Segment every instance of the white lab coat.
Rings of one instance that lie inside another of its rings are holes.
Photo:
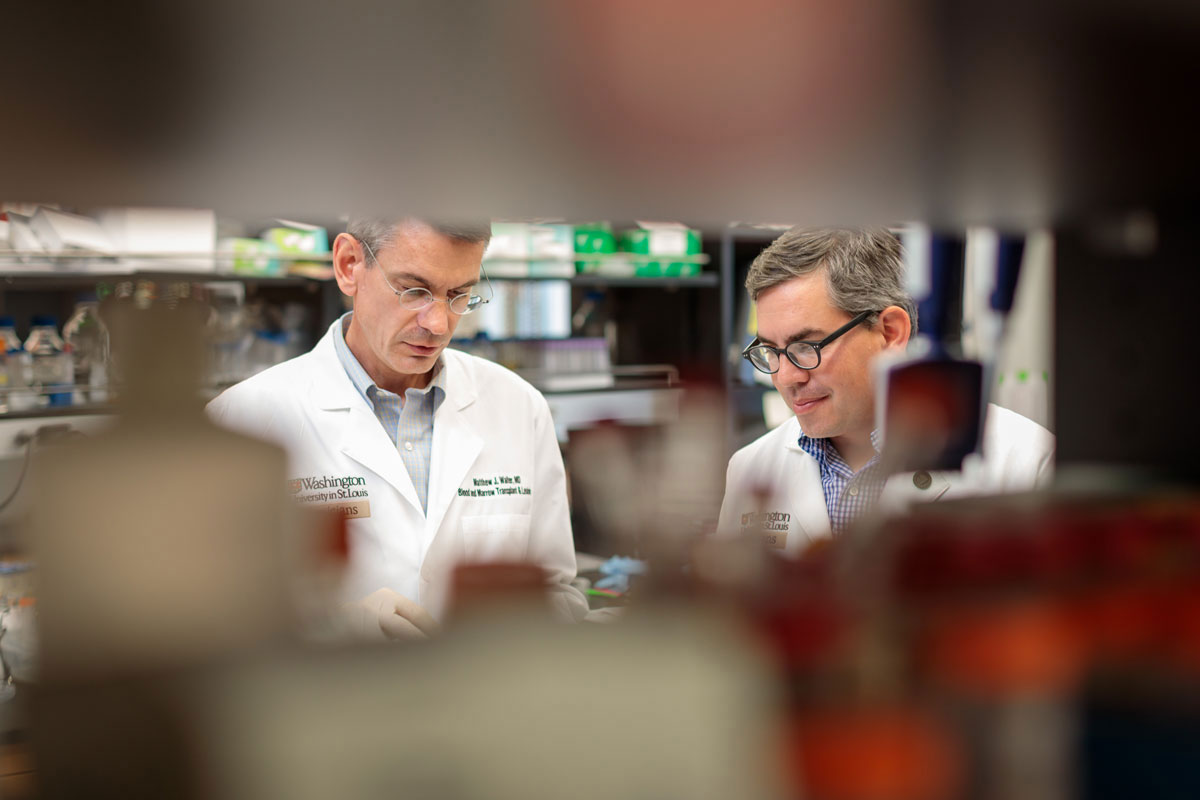
[[[345,372],[333,345],[339,319],[312,351],[271,368],[226,390],[209,404],[208,411],[217,423],[280,444],[289,452],[289,489],[300,503],[341,505],[347,511],[350,551],[344,598],[349,603],[385,586],[425,606],[435,618],[444,617],[452,569],[456,563],[523,560],[543,566],[552,575],[552,603],[557,615],[578,621],[587,611],[586,599],[570,583],[577,573],[563,464],[546,400],[531,385],[501,366],[458,351],[444,350],[445,397],[435,414],[427,515],[423,512],[413,484],[396,447]]]
[[[799,556],[811,543],[831,536],[831,525],[821,484],[819,463],[799,446],[800,426],[795,416],[735,453],[728,464],[725,494],[718,529],[728,536],[762,531],[766,544],[791,557]],[[1012,411],[990,404],[985,421],[982,457],[969,456],[961,472],[922,472],[893,475],[886,483],[879,500],[881,510],[898,512],[914,503],[978,495],[1029,490],[1045,484],[1053,470],[1054,436],[1040,425]]]

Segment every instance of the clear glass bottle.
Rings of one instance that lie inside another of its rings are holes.
[[[13,317],[5,315],[0,317],[0,413],[27,410],[35,405],[33,394],[29,389],[30,377],[30,362],[28,353],[24,351],[22,343],[16,332]]]
[[[73,362],[65,344],[58,332],[56,318],[50,315],[34,315],[30,332],[23,349],[29,354],[31,365],[31,385],[36,394],[36,401],[39,406],[67,406],[71,404],[74,381]]]
[[[107,392],[109,351],[109,333],[99,314],[99,303],[93,294],[81,298],[63,329],[63,336],[72,359],[75,388],[73,400],[77,404],[106,402],[108,398]]]

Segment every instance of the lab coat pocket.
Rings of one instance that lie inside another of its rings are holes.
[[[490,514],[462,517],[463,549],[463,561],[470,562],[521,561],[526,560],[531,520],[530,514]]]

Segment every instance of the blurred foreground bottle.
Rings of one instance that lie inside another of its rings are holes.
[[[73,400],[77,404],[106,402],[108,398],[107,387],[108,379],[109,333],[99,314],[99,303],[94,295],[87,295],[77,303],[73,313],[64,326],[63,336],[72,359],[75,385]]]
[[[204,414],[200,386],[205,350],[200,331],[205,307],[189,301],[178,306],[118,304],[111,317],[114,350],[124,370],[114,426],[104,433],[42,453],[33,482],[36,512],[30,515],[31,541],[37,561],[46,676],[63,681],[174,668],[271,641],[291,626],[286,593],[286,550],[283,530],[287,523],[284,456],[277,448],[216,428]],[[63,487],[69,487],[72,503],[62,503]],[[137,491],[137,502],[129,502],[130,490]]]

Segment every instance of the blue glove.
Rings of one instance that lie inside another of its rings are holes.
[[[630,585],[630,576],[646,574],[648,564],[637,559],[626,557],[614,556],[599,567],[599,572],[608,576],[593,583],[596,589],[608,589],[622,593],[627,592]]]

